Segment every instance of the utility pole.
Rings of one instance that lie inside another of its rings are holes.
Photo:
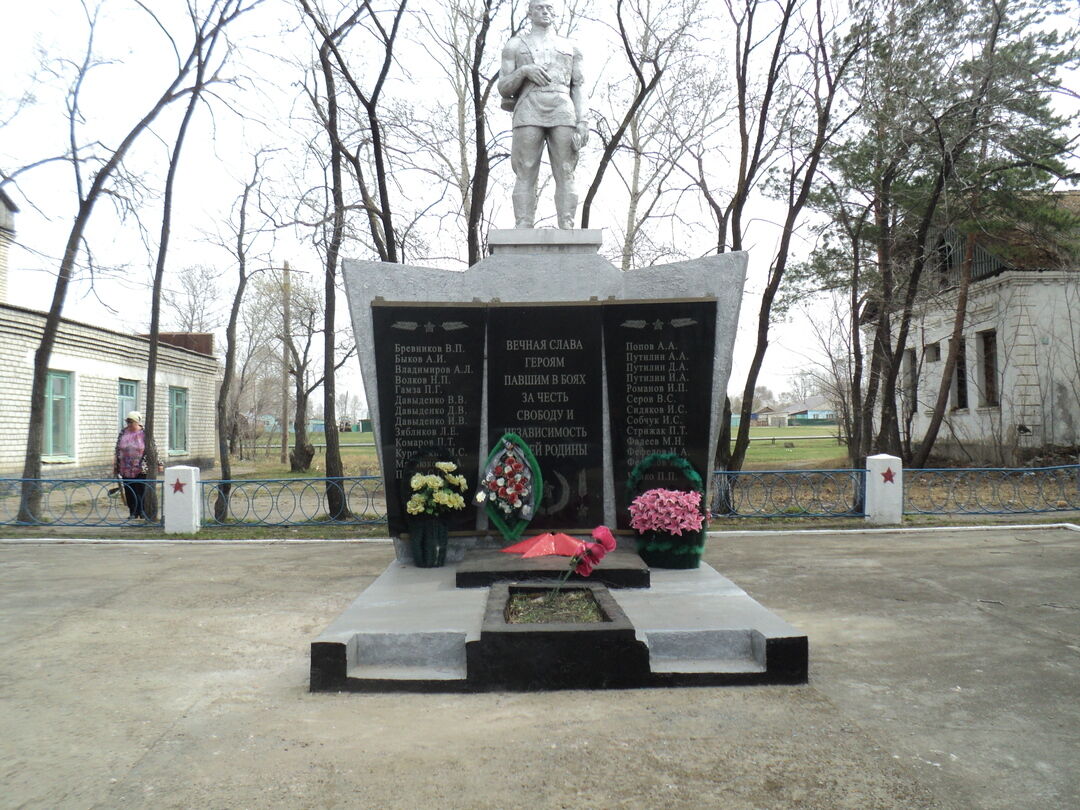
[[[290,313],[290,303],[291,295],[289,262],[285,261],[283,267],[283,281],[282,285],[283,307],[282,360],[281,395],[281,416],[280,420],[281,432],[280,464],[284,465],[289,462],[288,455],[289,384],[289,367],[290,359],[289,355]]]

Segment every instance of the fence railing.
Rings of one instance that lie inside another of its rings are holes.
[[[340,478],[309,478],[206,480],[201,482],[203,525],[299,526],[310,525],[378,525],[386,522],[386,503],[382,480],[378,475]],[[1041,468],[964,468],[903,470],[904,515],[996,515],[1080,511],[1080,464]],[[862,469],[713,472],[713,527],[725,518],[781,518],[862,517],[865,513],[866,471]],[[0,477],[0,525],[32,525],[106,527],[132,525],[117,479],[42,479],[29,482],[35,510],[28,521],[19,519],[24,479]],[[161,525],[162,481],[150,479],[149,518],[133,525]]]
[[[714,518],[825,517],[857,517],[863,515],[865,470],[857,469],[840,470],[772,471],[714,471],[711,511]]]
[[[1039,468],[980,468],[904,469],[904,514],[1017,514],[1080,510],[1080,464]]]
[[[129,517],[122,486],[116,478],[86,479],[25,479],[28,486],[27,504],[33,508],[28,520],[19,520],[24,488],[24,479],[12,478],[0,478],[0,525],[35,525],[109,527],[131,525],[136,522],[146,525],[161,525],[161,515],[157,507],[161,500],[161,481],[151,480],[140,482],[148,491],[145,503],[145,516],[135,521]]]
[[[287,526],[329,524],[367,525],[386,522],[386,507],[382,479],[376,476],[320,478],[205,480],[201,482],[203,503],[203,522],[209,525],[262,525]]]

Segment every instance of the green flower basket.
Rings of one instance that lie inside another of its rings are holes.
[[[415,566],[423,568],[441,567],[445,565],[448,540],[448,526],[444,521],[437,518],[418,519],[414,518],[408,521],[410,546]]]
[[[685,532],[681,535],[674,535],[664,532],[648,532],[637,536],[637,550],[639,555],[646,564],[652,568],[681,569],[698,569],[704,548],[704,531],[697,532]]]

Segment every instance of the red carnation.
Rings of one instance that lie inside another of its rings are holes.
[[[602,525],[595,528],[592,533],[592,537],[599,542],[605,553],[615,550],[616,546],[616,542],[611,530]]]

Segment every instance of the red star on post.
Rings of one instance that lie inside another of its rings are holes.
[[[890,467],[885,471],[881,473],[883,477],[885,483],[895,483],[895,474]]]
[[[185,484],[183,483],[177,478],[172,486],[172,490],[174,493],[178,492],[183,493]]]

